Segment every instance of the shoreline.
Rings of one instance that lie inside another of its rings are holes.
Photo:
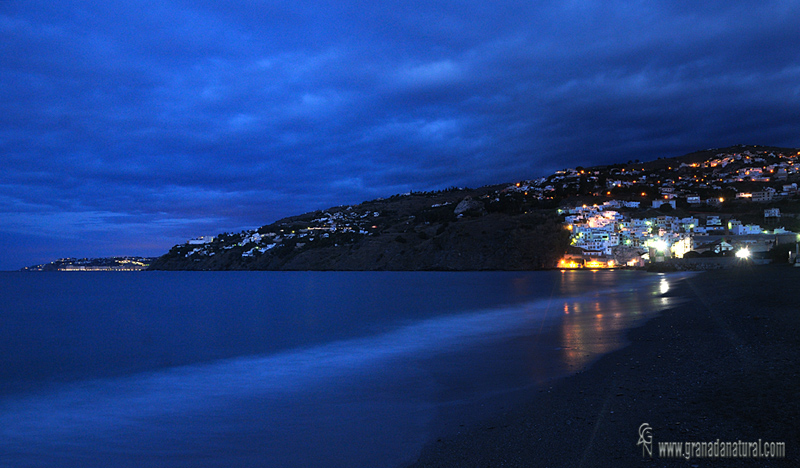
[[[667,294],[687,300],[676,307],[667,310],[627,333],[628,346],[597,359],[589,368],[532,392],[529,402],[495,416],[466,431],[428,443],[412,467],[492,467],[629,466],[643,463],[660,466],[688,463],[686,459],[658,459],[656,442],[773,441],[786,443],[786,459],[762,459],[688,460],[689,467],[717,463],[723,466],[796,466],[800,458],[800,348],[800,299],[794,289],[800,282],[800,270],[782,264],[729,270],[705,271],[685,280]],[[652,426],[653,458],[643,458],[642,447],[636,445],[642,423]]]

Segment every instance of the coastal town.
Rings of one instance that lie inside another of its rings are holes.
[[[732,216],[726,219],[719,215],[690,216],[684,217],[665,215],[649,217],[636,217],[619,212],[618,207],[632,207],[631,203],[614,200],[597,205],[568,208],[565,227],[572,232],[571,239],[572,252],[564,256],[559,263],[559,268],[606,268],[644,266],[648,263],[663,262],[668,259],[702,259],[734,257],[740,260],[754,259],[769,260],[766,254],[778,245],[794,242],[797,238],[796,234],[782,227],[766,228],[756,224],[744,224]],[[767,223],[775,223],[771,218],[780,219],[781,214],[778,208],[764,209],[764,218]]]
[[[630,267],[679,259],[687,263],[709,262],[718,264],[736,260],[715,260],[722,258],[768,262],[775,247],[797,243],[798,235],[786,226],[797,227],[799,152],[778,152],[767,149],[748,148],[738,152],[729,150],[690,162],[631,163],[604,168],[562,170],[550,177],[519,183],[508,189],[535,195],[540,198],[590,195],[589,202],[576,205],[563,204],[559,211],[570,234],[570,250],[559,262],[559,268],[605,268]],[[796,256],[796,249],[787,251],[787,255]]]
[[[551,268],[608,268],[641,267],[662,262],[711,266],[742,262],[756,263],[773,261],[778,248],[784,248],[785,261],[793,261],[800,227],[800,161],[797,149],[743,146],[701,151],[676,158],[584,168],[565,168],[545,177],[477,189],[453,188],[445,191],[408,193],[296,216],[257,229],[196,238],[174,248],[170,257],[182,268],[195,264],[216,269],[214,256],[225,256],[241,268],[261,264],[278,265],[276,259],[311,251],[323,256],[332,249],[374,243],[385,253],[400,244],[411,243],[418,246],[436,241],[445,231],[472,223],[482,223],[481,232],[498,232],[497,217],[510,216],[520,220],[521,229],[527,225],[524,219],[534,213],[553,212],[569,235],[565,254],[553,262]],[[409,208],[398,211],[398,203]]]

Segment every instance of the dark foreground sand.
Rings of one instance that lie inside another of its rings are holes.
[[[800,269],[787,266],[763,266],[699,273],[669,293],[688,298],[688,302],[653,319],[629,334],[630,345],[600,359],[590,369],[559,381],[531,395],[530,404],[504,413],[470,430],[431,443],[414,467],[591,467],[646,466],[724,467],[800,466]],[[773,441],[786,443],[786,459],[658,459],[657,441],[693,441],[712,442],[717,441]],[[642,447],[637,445],[640,424],[647,423],[652,427],[654,457],[643,458]]]

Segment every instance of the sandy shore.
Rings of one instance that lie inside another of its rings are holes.
[[[587,370],[557,382],[532,394],[529,404],[503,413],[468,431],[433,442],[423,452],[415,467],[594,467],[629,466],[800,466],[800,269],[787,266],[764,266],[699,273],[669,293],[689,300],[629,333],[630,346],[605,356]],[[658,458],[657,441],[717,441],[766,441],[785,442],[786,459],[694,459],[690,460]],[[652,429],[654,458],[644,457],[639,445],[639,426],[647,422]]]

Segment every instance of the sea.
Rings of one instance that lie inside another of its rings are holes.
[[[541,388],[591,365],[597,358],[625,345],[625,332],[682,300],[669,291],[687,275],[602,270],[594,271],[466,272],[0,272],[0,467],[138,467],[357,467],[396,468],[413,462],[427,443],[478,424],[484,419],[534,398]]]

